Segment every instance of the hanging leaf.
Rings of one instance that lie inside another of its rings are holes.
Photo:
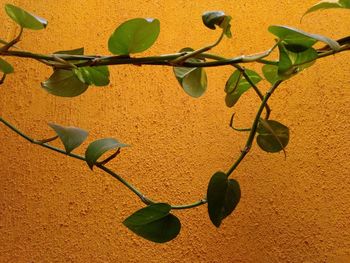
[[[5,74],[9,74],[14,72],[14,69],[11,64],[10,64],[6,61],[1,58],[0,59],[0,71],[4,73]]]
[[[265,77],[267,81],[271,83],[271,85],[274,85],[278,80],[282,80],[282,79],[278,74],[278,66],[274,65],[267,65],[267,64],[263,66],[262,69],[264,76]]]
[[[156,203],[148,206],[137,211],[126,219],[124,220],[123,224],[132,231],[136,234],[150,241],[158,243],[164,243],[169,241],[175,238],[179,233],[181,228],[181,224],[178,218],[170,213],[171,208],[170,205],[163,203]]]
[[[318,54],[316,50],[312,48],[307,48],[305,49],[301,48],[297,48],[294,44],[292,48],[287,44],[283,44],[282,42],[278,44],[279,50],[278,74],[281,79],[285,79],[313,65],[318,57]],[[301,52],[293,52],[290,50],[297,51]]]
[[[288,144],[289,140],[289,128],[280,123],[276,121],[272,120],[266,120],[260,119],[259,124],[257,130],[258,135],[256,139],[258,144],[262,150],[273,153],[278,152],[285,149]]]
[[[208,187],[207,191],[208,211],[210,219],[215,226],[218,227],[221,225],[222,220],[232,213],[239,202],[241,194],[240,189],[238,182],[232,179],[227,180],[227,175],[222,172],[216,172],[211,178]]]
[[[304,13],[303,17],[307,14],[320,10],[322,10],[334,8],[341,8],[350,9],[350,0],[337,0],[339,1],[331,0],[333,1],[330,0],[326,1],[321,1],[310,8]]]
[[[25,28],[35,30],[39,30],[43,29],[47,26],[47,22],[46,20],[42,18],[32,14],[20,8],[10,4],[6,4],[5,6],[5,10],[8,16],[23,28]]]
[[[85,155],[86,161],[91,170],[92,170],[98,159],[105,153],[110,150],[115,149],[126,147],[130,146],[129,145],[121,143],[117,140],[113,138],[103,138],[105,139],[100,139],[93,142],[89,145],[85,153]]]
[[[227,106],[229,107],[233,107],[238,101],[241,96],[247,91],[251,88],[251,84],[245,79],[242,73],[238,70],[237,70],[233,72],[233,73],[230,77],[226,83],[225,88],[226,95],[225,100]],[[246,69],[245,71],[251,81],[255,84],[256,84],[262,80],[262,79],[259,75],[259,74],[252,70]]]
[[[74,73],[72,70],[56,69],[49,79],[41,83],[42,87],[49,93],[57,96],[66,97],[74,97],[80,95],[88,89],[88,85],[80,81],[78,77]]]
[[[63,144],[67,153],[69,153],[73,150],[81,145],[86,139],[88,135],[88,132],[82,129],[74,127],[66,127],[58,125],[53,123],[49,123],[49,125],[56,133],[59,137]]]
[[[109,84],[109,71],[107,66],[95,66],[93,67],[80,67],[76,69],[73,70],[76,75],[79,79],[82,82],[88,85],[103,86],[105,86]]]
[[[121,24],[114,32],[109,39],[108,43],[108,47],[110,52],[116,55],[127,55],[135,53],[143,52],[149,48],[154,44],[157,39],[160,32],[160,24],[159,20],[150,18],[145,19],[143,18],[135,18],[127,21]]]
[[[338,51],[340,48],[340,46],[337,41],[336,41],[324,36],[315,34],[307,33],[301,30],[291,27],[287,26],[283,26],[273,25],[268,28],[269,31],[287,44],[293,45],[297,45],[307,47],[311,47],[318,41],[324,42],[325,43],[331,47],[334,51]]]
[[[181,86],[187,94],[191,96],[192,97],[197,98],[203,95],[205,92],[207,88],[207,76],[205,70],[202,68],[177,67],[176,67],[174,67],[173,70],[176,77]],[[187,60],[185,61],[187,62],[199,62],[202,60],[191,58]],[[184,48],[179,52],[188,51],[193,51],[193,49],[188,48]]]

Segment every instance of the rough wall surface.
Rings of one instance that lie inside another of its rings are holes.
[[[209,221],[205,206],[176,213],[182,222],[182,230],[178,238],[167,244],[154,244],[137,237],[121,224],[124,218],[142,206],[135,196],[112,178],[97,171],[93,173],[83,163],[29,144],[4,127],[0,125],[0,262],[350,262],[350,171],[349,155],[350,53],[324,59],[311,68],[290,80],[276,92],[271,100],[272,118],[279,120],[290,127],[291,135],[287,160],[280,154],[266,154],[255,147],[233,176],[239,180],[242,190],[242,200],[234,213],[217,230]],[[209,89],[201,99],[191,99],[179,88],[170,68],[157,68],[128,66],[111,68],[111,85],[104,88],[91,88],[81,97],[68,99],[50,96],[40,88],[40,82],[50,74],[50,70],[37,62],[29,60],[9,59],[16,68],[16,73],[8,78],[6,84],[1,86],[0,114],[34,137],[43,138],[52,134],[46,122],[78,126],[90,131],[90,140],[111,136],[133,145],[109,165],[152,198],[174,204],[187,203],[203,197],[209,179],[216,170],[226,170],[238,155],[247,135],[235,133],[227,127],[232,111],[225,107],[223,87],[232,69],[228,67],[208,70]],[[214,41],[219,32],[207,30],[201,23],[201,12],[208,10],[224,10],[232,16],[234,38],[223,42],[214,52],[228,56],[264,51],[274,43],[273,36],[266,31],[270,24],[286,24],[335,38],[349,35],[350,24],[349,11],[334,10],[308,15],[300,25],[299,20],[303,12],[317,0],[219,1],[178,1],[58,0],[0,0],[1,7],[8,1],[49,19],[48,29],[38,32],[26,31],[20,45],[24,49],[45,53],[84,46],[87,53],[107,54],[107,39],[118,24],[133,17],[155,17],[161,20],[161,33],[157,42],[147,54],[172,53],[186,46],[197,48]],[[259,101],[251,91],[238,104],[234,110],[237,114],[237,121],[241,126],[250,125]],[[0,8],[0,36],[9,39],[15,35],[16,28]]]

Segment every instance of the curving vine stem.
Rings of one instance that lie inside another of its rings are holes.
[[[161,243],[174,239],[179,233],[181,225],[179,220],[170,210],[190,209],[207,203],[209,218],[215,226],[219,227],[223,219],[232,213],[239,202],[241,192],[238,181],[229,178],[249,152],[255,139],[259,147],[266,152],[284,152],[289,140],[289,129],[280,122],[270,119],[271,110],[268,101],[280,84],[312,65],[319,59],[350,50],[350,35],[336,41],[324,36],[309,33],[287,26],[270,26],[269,31],[276,37],[276,41],[269,50],[258,53],[229,58],[208,53],[219,44],[224,37],[231,38],[231,17],[220,11],[205,12],[202,17],[204,25],[210,29],[221,29],[221,34],[214,43],[198,49],[185,48],[176,53],[144,57],[136,57],[132,54],[143,52],[152,46],[158,37],[161,23],[156,19],[135,18],[127,21],[115,29],[108,42],[108,48],[113,55],[98,56],[94,55],[84,55],[84,48],[56,52],[52,54],[41,54],[19,49],[16,44],[20,42],[24,29],[38,30],[46,28],[47,21],[13,5],[7,4],[5,10],[8,16],[20,26],[19,33],[13,40],[7,41],[0,39],[0,70],[3,74],[0,79],[0,84],[4,83],[8,74],[13,73],[14,69],[3,57],[15,57],[25,59],[32,59],[51,67],[53,71],[52,75],[42,83],[42,88],[54,96],[71,97],[79,96],[91,86],[105,86],[109,84],[109,71],[107,66],[116,65],[130,65],[169,66],[174,69],[174,74],[181,86],[188,95],[197,98],[204,94],[207,88],[207,77],[204,68],[211,67],[230,66],[235,69],[225,85],[225,102],[228,107],[233,107],[244,93],[252,88],[261,101],[250,128],[236,128],[233,124],[233,115],[230,125],[234,130],[248,133],[246,143],[241,153],[226,172],[218,171],[211,177],[206,196],[192,203],[179,205],[172,205],[153,200],[145,195],[119,175],[107,167],[108,163],[118,156],[121,150],[129,146],[113,138],[102,138],[91,143],[87,148],[84,156],[71,153],[87,139],[88,131],[75,127],[66,127],[51,123],[48,125],[55,131],[56,136],[42,140],[37,140],[24,133],[0,116],[0,122],[17,134],[29,142],[87,163],[90,169],[97,168],[112,176],[134,193],[147,206],[135,212],[122,223],[138,235],[151,241]],[[350,8],[350,0],[322,1],[309,9],[305,14],[327,8]],[[271,88],[263,95],[257,84],[264,79],[258,73],[243,66],[250,63],[258,63],[263,65],[262,69],[265,79],[271,84]],[[64,149],[53,146],[49,143],[57,139],[61,139]],[[278,49],[279,60],[269,60],[270,54]],[[325,46],[316,50],[313,46],[318,42],[323,42]],[[105,152],[112,152],[105,160],[99,160]],[[261,117],[265,109],[265,117]]]

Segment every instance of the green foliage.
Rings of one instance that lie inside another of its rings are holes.
[[[103,86],[105,86],[109,84],[109,71],[107,66],[98,66],[94,67],[80,67],[74,70],[75,75],[79,78],[80,81],[88,85]]]
[[[14,69],[11,64],[10,64],[6,61],[4,59],[0,58],[0,71],[4,73],[5,74],[9,74],[14,72]]]
[[[217,171],[210,179],[207,190],[207,199],[187,205],[173,206],[166,203],[154,203],[124,179],[106,167],[105,164],[117,156],[121,148],[130,146],[112,138],[99,139],[90,143],[85,152],[85,157],[70,153],[86,140],[88,132],[79,128],[62,126],[52,123],[48,123],[58,136],[46,140],[37,141],[24,134],[0,117],[0,122],[29,141],[77,159],[86,161],[91,170],[95,166],[117,179],[139,197],[147,206],[137,211],[124,220],[123,224],[134,233],[148,240],[158,243],[168,242],[178,236],[182,225],[178,218],[169,212],[173,209],[183,209],[192,208],[207,202],[209,218],[216,227],[220,226],[223,220],[233,212],[240,201],[241,193],[239,183],[235,180],[229,178],[252,147],[255,137],[259,147],[264,151],[273,153],[284,151],[289,141],[289,128],[277,121],[269,120],[270,110],[268,100],[279,84],[314,64],[317,59],[350,49],[350,36],[337,41],[321,35],[309,33],[289,26],[271,26],[267,29],[278,38],[276,44],[265,52],[231,58],[225,58],[208,52],[220,43],[224,36],[231,37],[231,17],[220,11],[210,11],[203,14],[202,19],[205,26],[213,30],[217,28],[222,29],[221,35],[214,44],[197,49],[185,48],[176,54],[136,58],[129,55],[146,51],[156,42],[160,32],[160,22],[156,19],[134,18],[123,23],[113,32],[108,41],[108,50],[117,56],[84,55],[84,48],[70,50],[58,51],[53,54],[43,55],[21,50],[15,46],[20,39],[23,28],[38,30],[46,27],[47,21],[13,5],[7,4],[4,11],[21,27],[19,36],[8,42],[1,39],[0,55],[31,58],[52,67],[54,73],[42,84],[42,88],[53,95],[64,97],[75,97],[85,92],[90,85],[105,86],[110,82],[108,65],[134,64],[139,65],[160,65],[172,67],[176,78],[185,92],[192,97],[197,98],[203,95],[207,89],[207,75],[203,68],[228,65],[236,68],[227,81],[225,87],[225,102],[228,107],[233,107],[244,93],[253,87],[261,102],[251,127],[247,128],[234,128],[231,120],[231,127],[239,131],[248,131],[249,133],[244,149],[227,173]],[[259,74],[252,70],[243,68],[240,64],[253,62],[263,63],[262,71],[265,78],[272,86],[264,95],[257,85],[262,79]],[[338,1],[322,1],[310,8],[305,14],[328,8],[350,8],[350,0],[340,0]],[[13,67],[0,57],[0,70],[3,74],[0,80],[0,85],[4,82],[6,75],[14,71]],[[65,149],[57,148],[47,143],[59,137]],[[277,61],[267,58],[276,47],[280,53]],[[110,150],[115,150],[104,161],[97,161]],[[324,42],[326,46],[320,49],[314,47],[317,42]],[[261,113],[266,110],[265,119],[261,118]],[[16,53],[11,49],[17,48]]]
[[[69,153],[82,144],[86,139],[88,135],[88,132],[82,129],[74,127],[66,127],[58,125],[53,123],[49,123],[49,125],[56,133],[59,137],[63,144],[67,153]]]
[[[108,44],[108,48],[110,52],[116,55],[126,55],[143,52],[149,48],[154,44],[157,39],[160,32],[160,24],[159,20],[150,18],[145,19],[143,18],[136,18],[127,21],[121,24],[114,32],[109,39]]]
[[[310,8],[305,12],[303,16],[304,16],[307,14],[320,10],[330,9],[333,8],[341,8],[350,9],[350,0],[340,0],[336,1],[332,0],[327,0],[329,1],[321,1]]]
[[[285,149],[288,144],[289,140],[289,128],[284,125],[274,120],[266,120],[260,119],[259,124],[257,131],[258,135],[256,139],[259,146],[264,151],[273,153],[278,152]]]
[[[42,82],[42,88],[48,92],[53,95],[64,97],[73,97],[78,96],[85,92],[88,88],[88,84],[83,83],[76,75],[73,70],[56,69],[47,81]]]
[[[42,18],[32,14],[20,8],[10,4],[6,4],[5,6],[5,10],[8,16],[20,26],[24,28],[35,30],[39,30],[43,29],[47,26],[47,22],[46,20]]]
[[[101,156],[108,151],[113,149],[117,149],[125,147],[128,147],[129,145],[122,143],[117,140],[113,138],[103,138],[105,139],[100,139],[93,142],[89,145],[85,153],[85,155],[86,161],[91,170]]]
[[[174,67],[173,70],[176,78],[183,89],[186,93],[192,97],[197,98],[203,95],[207,88],[207,76],[205,70],[202,68],[192,67],[194,68],[188,67]],[[201,62],[200,59],[191,58],[186,61],[189,62]],[[179,52],[185,52],[194,51],[190,48],[184,48]]]
[[[247,81],[243,75],[243,73],[238,70],[236,70],[231,75],[226,83],[225,88],[226,95],[225,100],[227,106],[229,107],[233,107],[238,101],[241,96],[242,95],[252,87],[250,83]],[[245,72],[251,81],[254,85],[260,82],[262,79],[259,75],[259,74],[252,70],[246,69],[245,68]]]
[[[340,49],[338,42],[327,37],[315,34],[308,33],[298,29],[292,27],[286,26],[278,26],[274,25],[269,27],[268,30],[286,44],[293,45],[308,47],[312,47],[316,42],[320,41],[325,43],[331,47],[334,51],[336,51]]]
[[[163,203],[156,203],[148,206],[137,211],[130,216],[124,220],[123,224],[133,232],[138,235],[148,240],[158,243],[164,243],[170,241],[175,238],[179,234],[181,227],[181,223],[177,217],[170,213],[171,208],[169,204]]]
[[[208,186],[207,193],[208,208],[208,212],[210,219],[215,226],[218,227],[221,225],[222,220],[232,213],[240,200],[241,193],[240,188],[238,182],[232,179],[227,179],[227,175],[224,173],[219,171],[214,174],[211,178]]]

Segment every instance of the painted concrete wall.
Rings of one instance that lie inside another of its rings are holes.
[[[281,154],[266,154],[255,147],[233,176],[241,182],[242,200],[233,215],[226,219],[219,230],[209,222],[205,206],[176,213],[182,222],[182,231],[176,240],[162,245],[150,243],[137,237],[121,224],[124,218],[142,206],[141,202],[114,179],[99,172],[93,173],[82,163],[29,144],[4,127],[0,125],[0,262],[350,262],[350,178],[349,147],[350,58],[348,53],[324,59],[311,68],[290,80],[276,92],[271,100],[272,117],[291,127],[291,138],[286,161]],[[238,134],[227,128],[232,111],[225,107],[223,88],[232,68],[208,69],[209,89],[201,99],[191,99],[179,88],[170,68],[158,68],[129,66],[112,68],[111,85],[104,88],[92,88],[81,97],[68,99],[50,96],[40,88],[40,82],[51,73],[49,68],[30,60],[9,59],[16,68],[16,74],[9,77],[5,85],[1,86],[0,114],[37,139],[53,135],[46,122],[78,126],[90,131],[90,140],[112,136],[133,145],[109,165],[152,198],[174,204],[187,203],[203,197],[209,179],[215,171],[228,168],[244,145],[246,134]],[[84,46],[88,53],[107,54],[107,39],[119,23],[134,17],[155,17],[161,20],[161,34],[156,44],[146,54],[172,53],[186,46],[197,48],[214,41],[219,33],[205,29],[201,24],[201,12],[208,10],[224,10],[233,16],[233,39],[224,41],[214,52],[228,56],[264,51],[274,43],[273,36],[266,31],[270,24],[286,24],[336,38],[349,35],[350,24],[349,11],[334,10],[308,15],[300,25],[299,20],[302,13],[317,0],[292,1],[286,0],[250,1],[243,0],[229,1],[179,1],[58,0],[0,0],[1,6],[9,1],[48,19],[48,29],[38,32],[26,31],[20,46],[24,49],[45,53]],[[238,104],[234,110],[237,114],[237,124],[245,126],[250,124],[259,101],[250,91]],[[0,17],[0,36],[9,39],[15,35],[15,28],[2,9]],[[268,89],[266,82],[261,88]]]

